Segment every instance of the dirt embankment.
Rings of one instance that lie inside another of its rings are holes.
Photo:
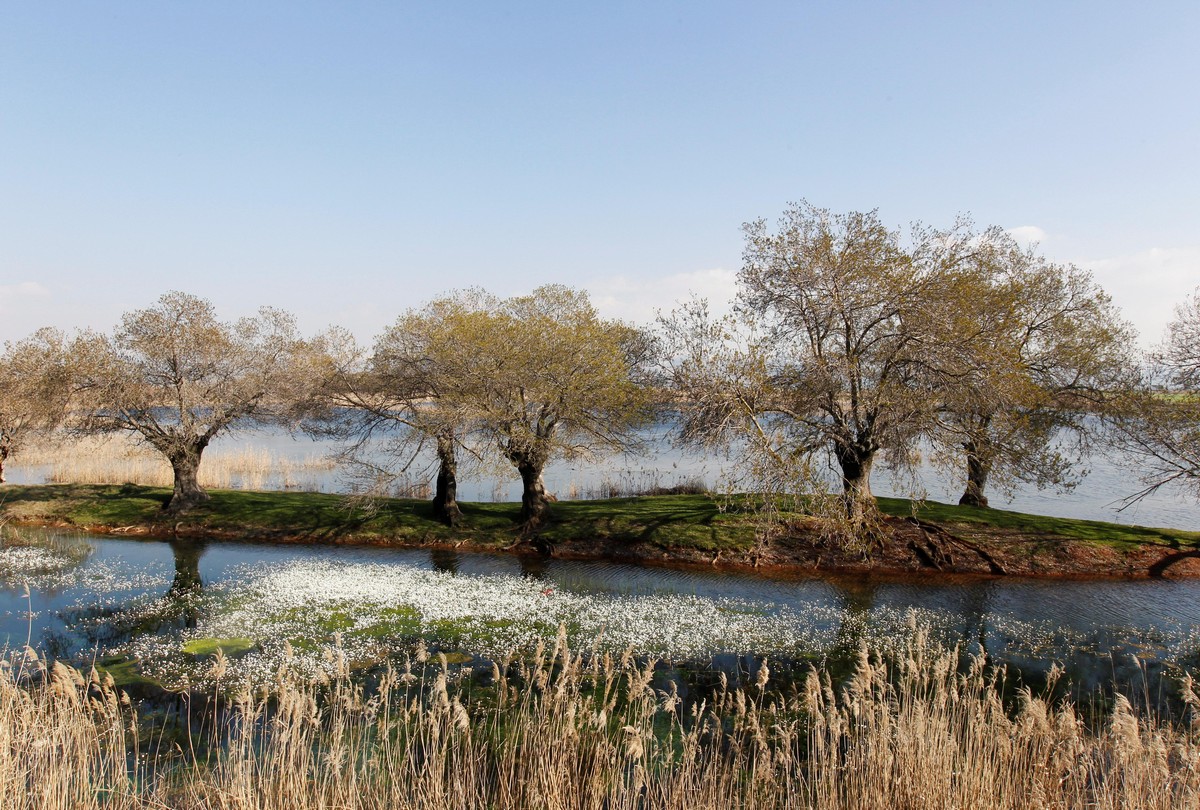
[[[582,559],[601,558],[640,563],[701,565],[774,574],[828,573],[939,576],[1012,576],[1071,579],[1200,578],[1200,550],[1168,544],[1107,545],[1061,536],[970,524],[939,525],[916,520],[886,517],[882,538],[868,550],[849,550],[846,545],[805,530],[785,532],[751,551],[711,553],[689,548],[663,548],[648,544],[611,542],[601,545],[570,541],[556,545],[550,552],[554,557]]]
[[[636,538],[568,539],[549,545],[536,537],[504,544],[479,541],[468,536],[454,543],[439,539],[394,541],[375,535],[359,535],[352,531],[315,534],[281,530],[234,531],[181,520],[121,526],[81,525],[37,518],[12,521],[22,525],[67,526],[102,534],[163,539],[185,537],[199,540],[305,544],[369,545],[497,553],[540,554],[554,559],[605,560],[664,566],[704,567],[776,575],[797,575],[822,573],[941,576],[1011,576],[1074,579],[1200,578],[1200,549],[1168,543],[1104,544],[1055,535],[970,523],[940,525],[909,518],[887,517],[879,540],[868,549],[855,549],[803,527],[791,527],[754,549],[713,552],[697,548],[665,546]]]

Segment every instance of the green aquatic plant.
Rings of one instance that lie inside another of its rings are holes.
[[[256,645],[250,638],[239,637],[232,638],[197,638],[183,643],[181,648],[184,653],[196,656],[214,656],[218,651],[227,656],[235,656],[250,650]]]

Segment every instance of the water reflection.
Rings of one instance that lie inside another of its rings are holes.
[[[829,658],[834,661],[852,661],[856,659],[860,649],[868,641],[866,636],[870,620],[870,616],[878,598],[879,586],[867,578],[857,579],[845,578],[838,581],[836,585],[840,606],[841,620],[837,629],[834,641],[829,653]]]
[[[200,560],[208,547],[208,541],[175,538],[168,542],[173,555],[175,575],[171,585],[166,595],[166,599],[177,607],[184,629],[196,629],[200,616],[199,606],[203,587],[200,571]]]
[[[452,574],[457,574],[459,569],[460,561],[460,556],[458,552],[454,550],[440,549],[432,549],[430,552],[430,561],[434,570],[441,571]]]
[[[910,619],[928,628],[936,640],[1011,668],[1014,683],[1041,683],[1055,662],[1063,667],[1073,692],[1084,695],[1114,682],[1159,693],[1166,679],[1200,664],[1200,583],[1191,581],[1094,583],[993,579],[924,582],[863,577],[766,579],[715,571],[658,569],[619,564],[552,560],[536,556],[483,555],[447,550],[408,551],[373,548],[270,546],[189,541],[151,542],[115,539],[45,534],[46,548],[86,548],[64,577],[32,581],[28,603],[16,578],[0,577],[0,621],[11,645],[23,643],[27,633],[52,656],[85,658],[161,636],[176,652],[187,633],[232,636],[269,633],[270,624],[230,629],[229,616],[255,600],[278,611],[284,594],[269,589],[287,579],[302,595],[288,594],[297,625],[319,636],[323,627],[352,634],[375,619],[338,604],[346,582],[361,587],[368,598],[400,570],[454,575],[425,583],[431,599],[465,598],[467,611],[488,599],[489,582],[513,582],[500,610],[523,610],[549,627],[550,639],[562,615],[605,628],[605,637],[621,644],[627,630],[667,639],[665,655],[676,669],[703,683],[721,669],[733,677],[751,677],[763,652],[773,657],[772,672],[802,675],[811,661],[826,661],[836,674],[848,672],[863,645],[877,647],[905,636]],[[711,611],[712,625],[691,623],[688,630],[717,639],[738,639],[724,624],[762,617],[766,627],[781,627],[778,637],[755,635],[762,647],[717,647],[701,658],[670,652],[673,641],[654,626],[673,627],[687,610]],[[400,587],[386,607],[397,622],[396,608],[416,596]],[[411,638],[387,631],[374,636],[410,644]],[[305,572],[330,571],[328,581]]]
[[[173,554],[175,575],[168,593],[175,596],[201,592],[203,585],[200,573],[199,563],[202,556],[208,547],[208,542],[177,538],[167,542]]]
[[[549,561],[545,556],[534,554],[521,554],[517,556],[517,560],[522,576],[527,578],[540,580],[547,578],[548,566]]]

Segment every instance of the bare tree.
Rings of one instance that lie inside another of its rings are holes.
[[[1180,488],[1200,499],[1200,287],[1191,297],[1176,307],[1174,317],[1167,329],[1164,341],[1148,355],[1146,374],[1148,386],[1128,396],[1121,411],[1109,420],[1110,437],[1115,447],[1137,459],[1144,488],[1126,499],[1126,507],[1166,486]]]
[[[60,425],[65,415],[70,387],[67,371],[65,339],[62,333],[46,327],[16,343],[7,343],[0,361],[0,483],[4,482],[4,466],[6,461],[15,454],[34,436],[48,434]]]
[[[1200,391],[1200,287],[1190,297],[1176,307],[1173,319],[1168,326],[1165,339],[1154,355],[1154,359],[1166,377],[1166,384],[1176,391]]]
[[[276,309],[261,308],[257,317],[228,322],[218,320],[211,302],[182,292],[168,292],[152,307],[126,313],[113,335],[83,335],[72,348],[79,402],[73,429],[83,433],[130,432],[160,452],[172,466],[175,488],[167,508],[174,513],[189,509],[209,499],[197,478],[203,452],[217,436],[256,424],[283,421],[311,375],[297,367],[306,355],[291,316]]]

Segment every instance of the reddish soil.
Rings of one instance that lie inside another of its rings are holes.
[[[886,517],[882,537],[868,551],[851,551],[843,544],[796,526],[752,551],[711,553],[692,548],[670,548],[635,540],[571,540],[540,550],[526,543],[505,547],[469,542],[404,544],[413,547],[526,554],[539,553],[558,559],[599,559],[652,565],[714,568],[780,576],[834,573],[936,577],[1013,576],[1076,579],[1147,578],[1200,578],[1200,550],[1177,549],[1165,544],[1147,544],[1117,548],[1049,534],[1028,533],[976,524],[940,525]],[[161,526],[85,527],[97,533],[155,538],[182,536],[216,541],[245,540],[274,543],[327,543],[351,545],[386,545],[377,538],[342,534],[317,540],[310,534],[273,534],[259,536],[181,525]]]
[[[570,543],[555,546],[551,556],[563,558],[601,558],[642,563],[702,565],[780,575],[823,572],[890,575],[953,576],[1014,576],[1073,579],[1160,578],[1200,578],[1200,551],[1175,549],[1167,545],[1146,544],[1122,549],[1049,534],[1027,534],[1012,530],[969,524],[937,525],[898,518],[886,518],[884,537],[867,551],[848,551],[845,545],[826,539],[813,532],[791,531],[752,552],[705,554],[694,549],[667,549],[638,543],[610,543],[599,549],[594,544]]]

